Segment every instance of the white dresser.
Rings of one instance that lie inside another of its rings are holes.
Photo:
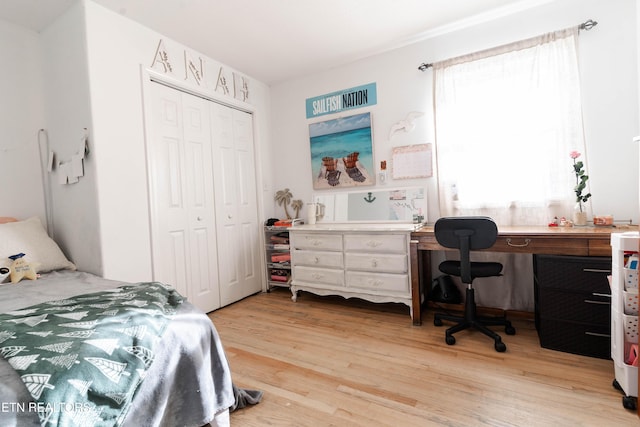
[[[410,232],[416,227],[412,224],[320,224],[297,226],[289,229],[290,239],[292,274],[291,291],[296,302],[298,291],[302,290],[321,295],[339,295],[347,298],[356,297],[373,302],[394,302],[403,303],[411,308],[411,285],[409,255]]]

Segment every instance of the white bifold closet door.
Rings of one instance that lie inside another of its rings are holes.
[[[216,222],[219,245],[218,258],[221,267],[219,271],[221,305],[226,305],[260,291],[262,287],[262,279],[259,259],[261,227],[258,222],[252,114],[214,103],[210,103],[211,109],[212,136],[214,144],[214,175],[216,206]]]
[[[256,254],[260,245],[256,239],[245,240],[239,235],[233,236],[229,228],[246,229],[253,227],[255,236],[259,232],[253,163],[248,176],[242,176],[241,181],[250,181],[254,192],[246,197],[246,211],[253,211],[254,223],[250,226],[239,213],[244,210],[233,205],[233,196],[218,192],[221,185],[218,180],[224,182],[222,189],[232,191],[234,185],[243,188],[246,184],[233,183],[234,177],[221,175],[219,157],[227,150],[214,146],[214,136],[220,133],[215,127],[213,118],[218,107],[229,111],[232,118],[235,110],[157,83],[151,83],[145,100],[147,112],[147,146],[149,170],[151,216],[151,237],[154,280],[172,285],[194,305],[206,312],[211,311],[259,291],[261,286]],[[248,146],[253,161],[253,131],[249,128],[250,142],[242,141],[241,146]],[[238,112],[241,116],[248,115],[248,126],[252,127],[250,114]],[[236,146],[234,141],[225,145]],[[233,130],[235,125],[225,125]],[[227,215],[228,221],[220,222]]]

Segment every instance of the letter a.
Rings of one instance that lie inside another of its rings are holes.
[[[164,45],[162,39],[160,39],[150,68],[161,71],[166,74],[172,73],[172,67],[170,62],[168,58],[168,54]]]
[[[220,91],[225,95],[229,95],[230,91],[228,85],[227,80],[224,74],[224,70],[223,67],[220,67],[217,81],[215,89],[215,91]]]

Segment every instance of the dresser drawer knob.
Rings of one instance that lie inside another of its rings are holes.
[[[366,243],[366,245],[370,247],[375,248],[381,245],[382,243],[381,241],[377,241],[371,240]]]
[[[373,259],[371,265],[372,263],[372,267],[377,267],[378,265],[378,261],[375,259]]]
[[[518,244],[512,243],[512,242],[511,238],[506,238],[506,242],[508,246],[515,247],[526,247],[531,243],[531,239],[525,238],[523,244]]]
[[[313,261],[316,265],[317,264],[319,263],[319,259],[318,257],[314,257]]]

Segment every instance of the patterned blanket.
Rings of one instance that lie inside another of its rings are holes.
[[[67,299],[47,302],[0,315],[0,353],[19,374],[34,400],[28,408],[16,408],[23,411],[38,412],[42,425],[67,426],[117,426],[122,423],[132,399],[154,358],[154,346],[159,340],[168,322],[184,299],[174,290],[158,282],[123,286],[112,290],[80,295]]]

